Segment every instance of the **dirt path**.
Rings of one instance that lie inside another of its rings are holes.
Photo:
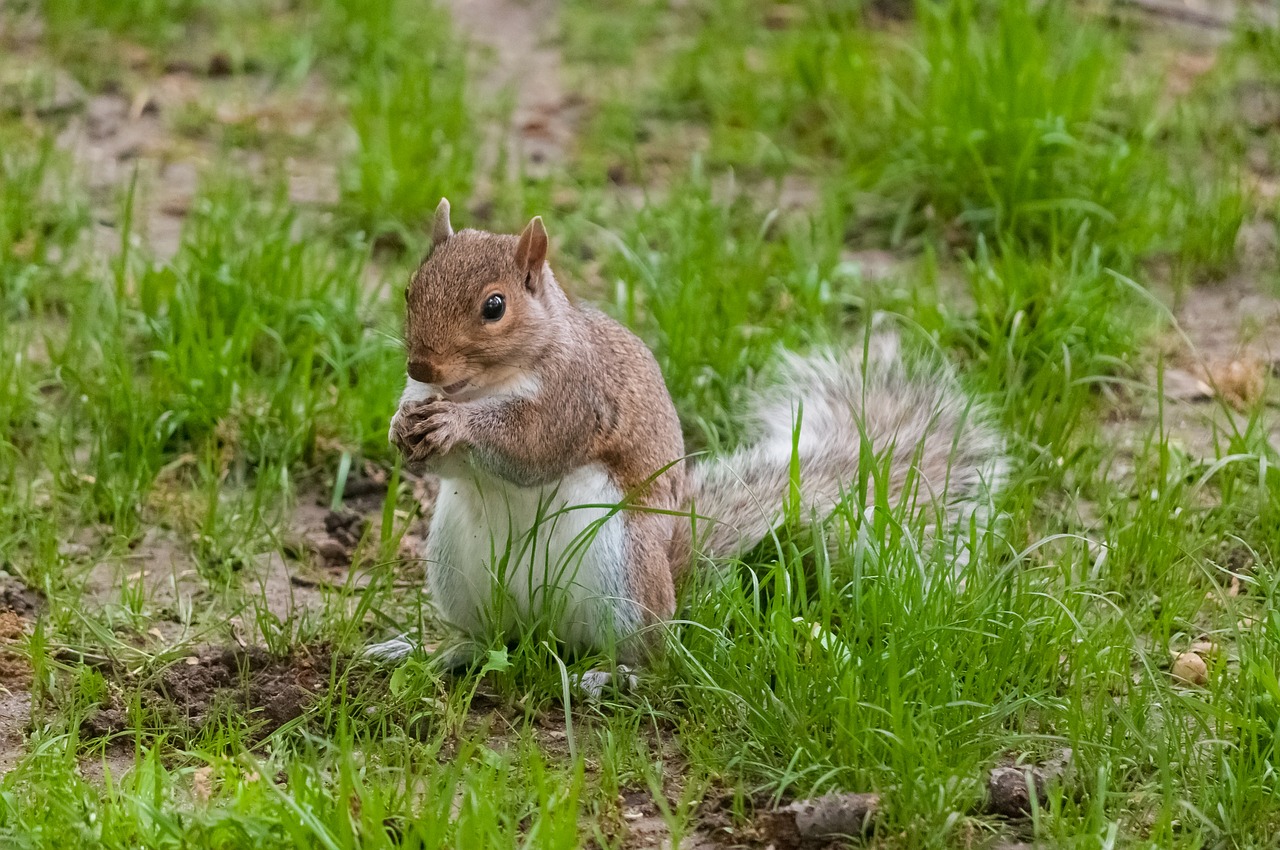
[[[472,67],[478,90],[487,100],[497,100],[509,91],[514,100],[511,124],[511,152],[522,159],[527,173],[544,176],[553,166],[564,161],[573,144],[582,101],[566,92],[563,82],[561,54],[554,41],[558,28],[559,8],[555,0],[449,0],[445,3],[458,29],[484,54]]]

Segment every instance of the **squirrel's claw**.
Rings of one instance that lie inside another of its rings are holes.
[[[424,462],[432,457],[446,454],[456,446],[460,436],[459,419],[457,405],[442,398],[437,398],[414,403],[403,408],[397,413],[392,428],[392,443],[412,462]]]

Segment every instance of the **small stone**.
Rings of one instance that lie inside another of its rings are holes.
[[[1204,659],[1194,652],[1185,652],[1178,655],[1174,660],[1170,671],[1173,678],[1180,683],[1196,686],[1202,686],[1208,682],[1208,669]]]
[[[997,766],[989,772],[987,784],[987,799],[985,808],[988,813],[1012,819],[1024,818],[1037,806],[1045,806],[1048,800],[1047,788],[1051,784],[1063,781],[1072,765],[1073,753],[1070,748],[1065,748],[1056,756],[1039,765],[1026,764]]]
[[[839,836],[862,835],[871,827],[880,814],[880,796],[874,793],[831,793],[821,797],[797,801],[779,810],[793,817],[796,831],[800,837],[809,840]]]

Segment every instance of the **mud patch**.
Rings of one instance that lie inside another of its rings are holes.
[[[84,590],[92,605],[123,605],[125,596],[145,601],[145,605],[156,618],[179,623],[182,609],[192,609],[207,592],[194,560],[183,542],[172,532],[152,527],[130,545],[130,549],[121,556],[108,558],[95,562],[85,578]]]
[[[189,656],[137,682],[141,709],[148,723],[158,723],[171,733],[175,729],[196,733],[210,724],[229,718],[242,718],[250,722],[251,736],[258,740],[301,716],[331,685],[331,654],[323,647],[298,650],[286,658],[275,658],[262,649],[211,648]],[[113,696],[88,715],[81,724],[81,734],[87,739],[103,738],[135,729],[136,723],[124,700]],[[107,675],[121,684],[133,685],[128,671],[110,670]]]
[[[1280,297],[1257,286],[1250,276],[1240,275],[1216,284],[1192,287],[1177,299],[1175,314],[1186,341],[1171,338],[1169,345],[1175,353],[1193,362],[1211,364],[1250,358],[1273,367],[1280,367]]]
[[[674,736],[674,730],[652,728],[646,733],[653,757],[660,758],[662,768],[661,789],[652,785],[623,787],[616,801],[619,831],[623,838],[621,846],[627,850],[665,850],[674,846],[685,848],[763,847],[767,844],[755,818],[735,816],[733,812],[734,794],[714,786],[708,787],[697,781],[691,786],[689,763],[682,757]],[[761,800],[756,808],[762,811],[766,804]]]
[[[117,782],[137,764],[137,753],[133,741],[114,741],[107,745],[100,752],[79,758],[80,775],[93,786],[101,788],[106,787],[109,776],[112,782]]]
[[[352,474],[346,482],[340,507],[333,510],[319,494],[301,500],[289,522],[284,542],[284,553],[296,562],[316,568],[309,573],[295,573],[291,579],[295,586],[314,587],[326,584],[341,584],[349,568],[377,568],[388,483],[387,471],[367,462],[363,469]],[[438,480],[431,476],[421,477],[403,470],[402,475],[412,486],[415,512],[396,511],[396,534],[400,535],[396,557],[407,566],[400,578],[420,586],[424,577],[418,559],[439,487]],[[356,585],[363,587],[368,583],[368,576],[356,576]]]
[[[626,836],[622,846],[628,850],[662,850],[672,847],[672,832],[666,815],[648,791],[640,790],[624,790],[618,800],[621,820],[625,826]],[[718,802],[703,806],[695,816],[695,822],[682,837],[679,846],[683,850],[696,850],[700,848],[720,848],[734,846],[763,846],[754,830],[742,831],[729,826],[729,819],[713,812]],[[675,801],[668,799],[664,801],[667,812],[674,811]]]
[[[112,44],[121,66],[99,91],[88,91],[71,73],[46,53],[39,14],[0,15],[0,113],[29,116],[34,123],[43,122],[75,163],[90,196],[95,224],[93,250],[105,259],[120,252],[122,199],[137,175],[137,192],[133,228],[157,260],[168,260],[178,251],[183,227],[206,172],[226,161],[262,177],[281,155],[289,154],[282,170],[292,202],[325,207],[337,200],[336,154],[342,146],[333,128],[341,126],[342,104],[318,73],[286,85],[251,57],[238,58],[205,45],[210,32],[191,33],[192,41],[168,58],[122,41]]]

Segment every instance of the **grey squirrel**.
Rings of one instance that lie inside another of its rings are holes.
[[[535,217],[518,237],[451,227],[449,201],[442,200],[434,217],[431,252],[413,275],[406,293],[407,383],[388,436],[408,462],[439,475],[441,485],[423,554],[430,597],[439,617],[481,646],[494,633],[512,638],[528,623],[541,618],[572,649],[610,652],[624,664],[642,663],[655,645],[657,625],[675,616],[677,586],[698,559],[730,559],[757,545],[779,522],[791,489],[793,456],[798,458],[802,515],[829,515],[857,476],[862,446],[891,453],[888,500],[895,501],[912,475],[923,494],[940,502],[947,523],[985,522],[990,495],[1008,475],[1003,440],[987,409],[964,393],[944,367],[916,377],[903,366],[895,335],[879,332],[851,351],[785,356],[782,379],[756,394],[749,408],[746,446],[724,456],[688,461],[677,414],[656,360],[642,341],[610,316],[569,299],[547,264],[548,238],[541,218]],[[369,648],[370,655],[390,661],[414,651],[415,645],[403,636]]]

